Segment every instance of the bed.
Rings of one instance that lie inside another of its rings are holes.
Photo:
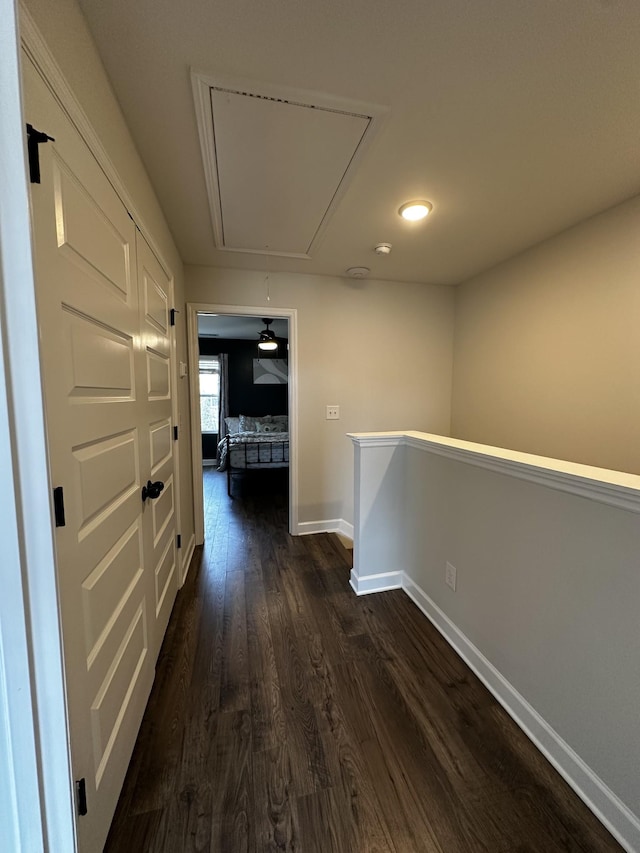
[[[225,419],[227,433],[218,446],[218,470],[226,471],[228,493],[231,497],[232,477],[249,471],[264,470],[289,467],[289,448],[288,415],[270,415],[259,417],[250,417],[241,415],[236,418],[232,417]]]

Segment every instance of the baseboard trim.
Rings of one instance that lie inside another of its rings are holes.
[[[181,586],[183,585],[186,579],[190,565],[195,549],[195,532],[191,536],[184,552],[181,568]]]
[[[355,569],[352,569],[350,576],[350,584],[354,591],[358,596],[402,588],[403,574],[401,571],[390,572],[360,577]]]
[[[393,573],[402,575],[402,587],[406,593],[480,679],[521,729],[545,756],[570,786],[628,853],[640,852],[640,820],[595,773],[519,693],[431,599],[427,594],[404,573]],[[370,578],[366,578],[359,583],[367,583]],[[372,581],[382,575],[371,576]],[[369,592],[379,591],[372,588]],[[356,593],[361,594],[355,586]]]
[[[337,533],[349,539],[353,540],[354,534],[354,529],[352,524],[342,519],[329,519],[309,522],[299,522],[296,528],[295,535],[309,535],[319,533]]]

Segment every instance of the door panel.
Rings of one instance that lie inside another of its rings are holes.
[[[27,57],[23,55],[26,120],[56,139],[41,148],[41,184],[31,188],[37,299],[52,485],[64,487],[66,526],[56,529],[56,556],[63,635],[73,779],[86,779],[88,814],[77,819],[79,849],[85,853],[102,850],[153,681],[154,665],[177,588],[176,578],[169,308],[172,283],[143,240],[111,184]],[[161,502],[141,501],[141,489],[152,474],[166,483]]]
[[[151,476],[153,480],[160,469],[171,457],[173,448],[172,437],[172,427],[170,419],[166,419],[150,427],[150,454]]]
[[[65,310],[71,315],[67,319],[71,343],[71,373],[72,385],[69,391],[70,396],[84,399],[89,398],[134,399],[134,374],[133,369],[134,357],[132,337],[99,323],[95,319],[72,312],[65,306]]]
[[[135,301],[132,291],[130,246],[130,239],[118,230],[119,209],[106,203],[102,209],[62,160],[54,160],[52,176],[55,196],[57,239],[59,249],[86,273],[94,276],[106,286],[118,291],[130,305]]]
[[[104,524],[116,507],[124,503],[131,497],[137,497],[139,491],[137,435],[135,430],[129,430],[116,436],[103,436],[80,447],[72,447],[72,454],[75,465],[74,473],[77,487],[79,528],[78,539],[82,540],[98,526]]]
[[[149,588],[150,614],[154,615],[153,644],[156,654],[160,648],[177,590],[178,580],[173,462],[172,417],[172,392],[171,347],[169,316],[170,306],[173,300],[172,283],[144,240],[138,232],[137,237],[137,267],[140,292],[140,333],[145,361],[145,371],[139,382],[144,389],[145,415],[145,440],[146,456],[142,462],[143,480],[162,481],[165,487],[156,500],[147,500],[143,512],[145,517],[144,534],[144,547],[145,557],[153,568],[153,582]]]
[[[160,335],[159,340],[161,347],[168,337],[169,329],[169,308],[166,289],[167,284],[165,281],[165,288],[153,278],[153,273],[143,264],[141,268],[141,282],[145,308],[145,320],[149,328],[155,327]]]
[[[147,643],[146,611],[143,604],[139,604],[130,622],[122,618],[125,629],[119,646],[110,662],[109,670],[104,678],[100,679],[91,707],[91,726],[92,730],[96,788],[99,788],[103,775],[109,768],[110,760],[115,752],[123,743],[120,737],[122,728],[130,719],[131,698],[136,693],[142,671],[148,658]]]
[[[123,535],[97,565],[82,584],[83,600],[82,610],[84,623],[86,648],[90,650],[87,657],[90,670],[94,660],[103,647],[112,631],[112,623],[126,607],[128,601],[137,599],[138,589],[143,572],[142,537],[140,526],[137,521]],[[132,567],[136,567],[126,590],[122,590],[120,580]]]
[[[154,572],[155,582],[156,617],[160,616],[166,603],[167,597],[171,595],[171,588],[174,581],[176,562],[176,549],[175,540],[169,538],[164,552],[160,559],[159,563]]]

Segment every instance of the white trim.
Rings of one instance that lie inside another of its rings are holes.
[[[347,435],[356,446],[369,447],[402,446],[405,442],[406,432],[392,432],[388,433],[348,433]]]
[[[187,303],[187,349],[190,407],[191,444],[193,492],[194,524],[195,544],[200,545],[204,543],[204,511],[202,446],[200,425],[201,421],[199,389],[199,353],[197,319],[197,311],[192,310],[192,306]]]
[[[180,481],[180,412],[179,391],[180,385],[179,364],[177,342],[177,322],[174,326],[170,326],[170,379],[172,387],[172,428],[178,427],[178,441],[174,440],[171,434],[174,484],[177,497],[175,501],[175,534],[181,534],[182,528],[182,515]],[[178,589],[183,585],[185,572],[184,563],[180,560],[178,568],[177,585]],[[172,275],[169,282],[171,303],[170,308],[175,306],[175,281]]]
[[[580,757],[555,731],[420,587],[405,574],[402,573],[402,588],[450,645],[480,679],[519,727],[550,762],[575,792],[629,853],[640,850],[640,821]]]
[[[196,117],[214,240],[217,250],[245,254],[271,255],[306,260],[310,260],[321,241],[328,224],[355,175],[357,168],[382,126],[389,109],[380,105],[330,96],[326,94],[245,79],[216,76],[191,68],[191,79]],[[368,120],[366,127],[306,252],[286,252],[262,247],[251,249],[225,246],[216,161],[216,150],[211,92],[212,88],[221,88],[277,100],[285,99],[294,104],[313,105],[318,108],[344,112]]]
[[[192,458],[194,490],[194,514],[196,545],[204,544],[204,512],[202,488],[198,484],[202,484],[202,449],[200,436],[199,393],[197,378],[199,358],[198,343],[197,314],[201,312],[208,313],[263,317],[267,309],[263,306],[254,306],[205,303],[187,303],[187,323],[191,410],[192,450]],[[298,445],[298,350],[297,309],[268,307],[269,317],[288,319],[289,339],[288,361],[289,373],[288,389],[289,443],[289,513],[288,530],[294,536],[298,527]]]
[[[326,520],[305,522],[299,522],[295,531],[295,535],[301,536],[322,533],[335,533],[345,537],[353,541],[354,535],[354,528],[352,524],[343,519],[330,519]]]
[[[370,575],[362,577],[357,573],[356,569],[352,569],[350,576],[350,585],[358,596],[392,590],[402,588],[403,575],[403,571],[394,571]]]
[[[447,437],[412,431],[401,433],[370,433],[348,434],[354,444],[361,447],[404,446],[426,451],[470,465],[565,492],[636,513],[640,513],[640,476],[519,452],[477,444]]]
[[[192,534],[184,551],[184,555],[182,559],[182,570],[181,574],[182,580],[182,586],[186,579],[195,550],[195,533]]]
[[[16,850],[76,850],[75,826],[65,699],[61,629],[58,611],[49,478],[44,419],[23,132],[24,122],[20,101],[18,25],[14,0],[0,0],[0,158],[3,174],[3,189],[0,195],[0,489],[3,496],[3,510],[0,516],[0,540],[2,544],[2,595],[0,599],[0,670],[0,813],[4,843]]]

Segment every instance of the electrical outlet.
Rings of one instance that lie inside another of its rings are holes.
[[[339,405],[326,405],[326,419],[329,420],[340,419]]]
[[[445,572],[445,582],[455,593],[456,587],[457,571],[455,567],[447,561]]]

